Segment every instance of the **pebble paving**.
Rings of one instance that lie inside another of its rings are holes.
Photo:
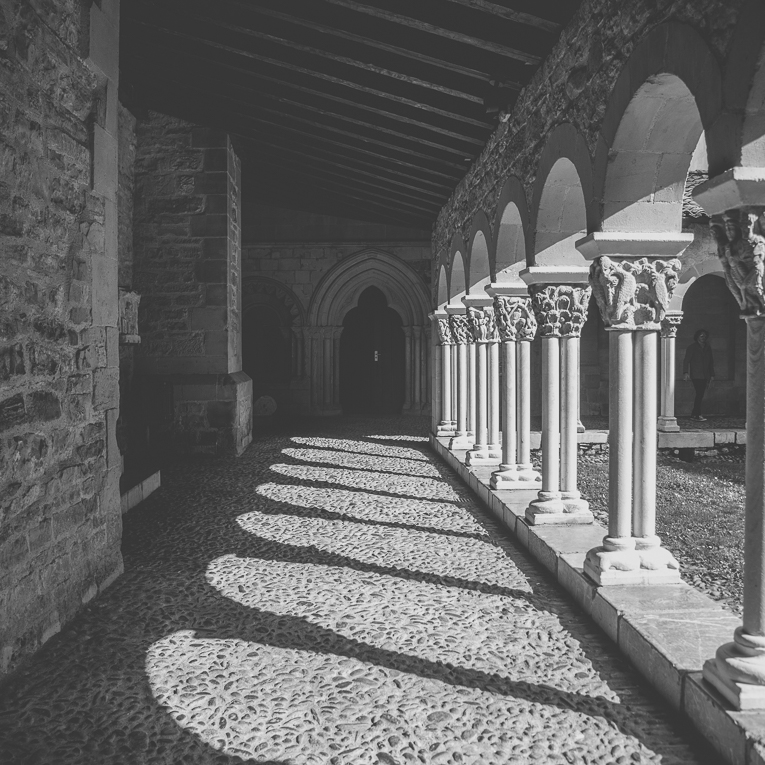
[[[191,462],[163,471],[163,488],[124,518],[125,574],[0,689],[0,764],[103,765],[199,763],[285,765],[364,765],[545,763],[556,764],[710,763],[693,733],[643,683],[599,632],[476,504],[455,477],[428,451],[425,421],[412,417],[296,423],[284,431],[258,435],[243,457]]]

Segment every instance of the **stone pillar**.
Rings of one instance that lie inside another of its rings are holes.
[[[465,307],[448,307],[450,325],[457,355],[457,394],[456,431],[455,436],[450,443],[449,448],[455,450],[467,450],[472,448],[473,440],[469,437],[467,428],[469,399],[468,394],[468,382],[469,378],[468,363],[468,346],[473,343],[473,338]]]
[[[456,424],[454,418],[452,406],[452,355],[451,350],[453,343],[453,339],[448,317],[445,311],[438,311],[434,314],[439,337],[439,344],[441,360],[441,372],[440,376],[441,384],[439,393],[441,404],[441,419],[436,432],[438,436],[454,436]]]
[[[405,326],[403,329],[405,341],[404,366],[404,400],[403,407],[405,411],[410,410],[412,403],[412,330],[411,326]]]
[[[137,127],[136,186],[134,214],[135,272],[142,299],[142,341],[136,367],[152,385],[166,385],[173,390],[171,437],[179,451],[220,453],[226,451],[242,452],[251,440],[252,381],[241,369],[241,164],[227,134],[159,114],[151,113]]]
[[[665,432],[676,432],[680,431],[675,414],[676,337],[677,329],[681,322],[683,315],[683,311],[668,311],[661,323],[661,391],[660,414],[658,418],[658,430]]]
[[[429,315],[433,329],[429,335],[430,356],[431,360],[429,377],[431,390],[431,433],[436,435],[438,431],[438,427],[441,420],[441,388],[442,374],[441,351],[442,347],[438,342],[437,319],[434,313]]]
[[[582,499],[577,487],[578,359],[578,344],[582,326],[586,320],[591,290],[583,284],[588,269],[584,268],[534,267],[521,272],[520,277],[527,282],[543,346],[542,395],[542,485],[537,499],[531,502],[526,511],[526,519],[531,525],[552,524],[576,524],[591,523],[593,519],[588,503]]]
[[[487,349],[488,353],[488,438],[489,451],[501,455],[500,420],[500,346],[498,336],[495,332],[495,339],[489,342]]]
[[[416,326],[412,328],[413,336],[413,408],[415,412],[419,414],[422,409],[421,382],[422,372],[422,327]]]
[[[591,261],[590,283],[610,339],[609,418],[609,532],[601,546],[588,552],[584,566],[585,573],[600,585],[680,582],[678,563],[655,534],[657,415],[656,399],[658,334],[678,278],[681,263],[676,257],[692,239],[692,234],[636,234],[599,232],[578,241],[577,246]]]
[[[737,710],[765,709],[765,296],[765,269],[763,265],[765,233],[765,168],[734,168],[698,187],[694,194],[695,199],[711,217],[711,227],[718,244],[718,251],[727,283],[747,323],[747,428],[743,622],[734,632],[733,641],[722,645],[703,668],[704,679],[712,684]]]
[[[498,470],[491,476],[491,487],[495,489],[540,489],[542,477],[532,467],[530,461],[530,344],[536,334],[537,325],[525,285],[514,286],[496,284],[486,289],[494,298],[494,308],[505,367],[505,377],[501,392],[503,405],[502,428],[502,461]]]
[[[337,326],[332,333],[333,347],[332,346],[333,362],[332,391],[332,401],[333,407],[340,412],[340,344],[343,328]]]
[[[477,364],[477,355],[475,342],[471,342],[468,346],[467,350],[468,354],[468,414],[467,423],[468,435],[472,441],[475,435],[476,425],[477,402],[476,397],[477,380],[476,376]]]
[[[489,445],[489,345],[498,341],[498,337],[491,297],[487,295],[482,296],[466,296],[463,300],[467,308],[467,315],[476,348],[475,417],[475,428],[473,448],[466,455],[466,465],[498,465],[502,459],[497,445]]]

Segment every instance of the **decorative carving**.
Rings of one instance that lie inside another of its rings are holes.
[[[473,344],[474,340],[468,319],[466,315],[450,315],[450,326],[454,342],[459,345]]]
[[[495,342],[499,339],[494,311],[492,307],[488,306],[481,308],[471,306],[467,308],[467,316],[473,337],[476,343]]]
[[[607,256],[602,256],[594,261],[590,269],[590,283],[606,327],[617,329],[659,329],[664,318],[677,281],[681,266],[677,258],[668,260],[641,258],[635,261],[629,260],[615,261]]]
[[[138,293],[130,292],[119,288],[119,338],[120,344],[139,344],[141,340],[138,327],[138,309],[141,297]]]
[[[530,341],[534,339],[537,329],[537,322],[532,309],[530,298],[500,295],[496,295],[494,299],[494,310],[499,334],[501,341]]]
[[[762,316],[765,311],[765,207],[748,207],[729,211],[721,215],[713,216],[710,222],[710,226],[718,246],[718,257],[720,258],[728,287],[737,301],[744,317]]]
[[[667,313],[661,323],[661,336],[674,338],[677,334],[677,330],[682,321],[683,315],[681,311]]]
[[[451,345],[455,343],[452,335],[450,324],[448,318],[438,318],[437,322],[440,344],[443,345]]]
[[[532,305],[539,328],[539,332],[542,337],[579,337],[583,326],[586,320],[591,291],[589,287],[569,285],[546,285],[539,284],[530,286]]]

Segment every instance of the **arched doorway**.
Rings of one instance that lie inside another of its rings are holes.
[[[401,318],[387,303],[385,296],[377,287],[369,286],[360,294],[357,306],[349,311],[344,318],[340,346],[340,402],[344,414],[400,414],[404,401],[405,341]]]

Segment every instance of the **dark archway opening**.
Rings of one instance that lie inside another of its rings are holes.
[[[242,318],[242,369],[253,379],[253,397],[266,394],[274,396],[277,391],[289,383],[292,371],[292,334],[287,320],[272,306],[265,304],[251,306],[245,311]]]
[[[384,295],[377,287],[368,287],[359,297],[358,305],[347,313],[344,319],[340,345],[340,401],[344,414],[400,414],[404,400],[404,366],[405,344],[400,315],[388,306]]]

